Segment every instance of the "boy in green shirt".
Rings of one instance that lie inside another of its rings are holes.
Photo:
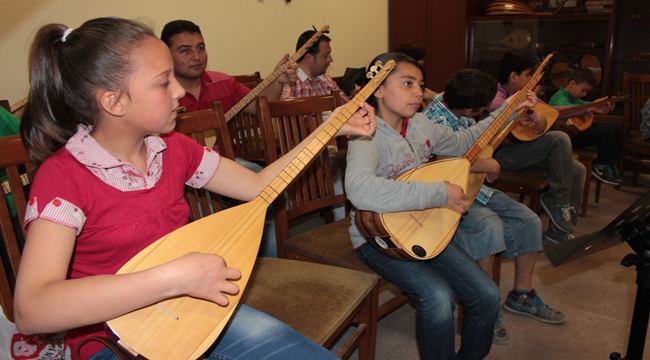
[[[571,138],[573,148],[579,148],[596,145],[598,156],[591,170],[593,176],[606,183],[618,186],[623,180],[618,170],[617,165],[619,158],[623,156],[622,129],[620,124],[611,122],[593,122],[590,127]],[[578,68],[573,71],[566,86],[558,90],[549,101],[550,106],[578,106],[592,103],[583,99],[597,84],[596,77],[591,70]],[[611,103],[607,103],[601,106],[588,108],[583,114],[576,112],[575,116],[584,116],[590,113],[605,114],[609,113],[615,106]]]

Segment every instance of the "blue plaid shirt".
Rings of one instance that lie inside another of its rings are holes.
[[[466,129],[476,124],[476,122],[473,118],[461,116],[460,118],[453,114],[442,102],[442,95],[436,95],[429,105],[424,109],[423,114],[435,123],[451,128],[455,131],[462,129]],[[489,200],[494,190],[486,185],[482,185],[481,189],[478,194],[476,200],[485,205]]]

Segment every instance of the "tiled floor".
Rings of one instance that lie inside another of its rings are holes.
[[[633,252],[625,242],[608,249],[554,268],[543,254],[539,256],[532,284],[546,303],[566,313],[569,319],[562,325],[548,325],[523,316],[503,311],[503,321],[510,334],[510,343],[503,345],[493,345],[487,359],[572,359],[609,359],[610,352],[617,351],[625,356],[636,291],[636,267],[626,268],[619,263],[625,255]],[[415,312],[412,306],[408,304],[380,320],[378,326],[376,359],[419,359],[415,338]],[[591,194],[587,217],[580,218],[576,232],[577,236],[600,230],[626,208],[650,189],[650,178],[642,176],[637,187],[632,187],[630,178],[626,176],[626,181],[619,191],[608,185],[602,187],[600,204],[593,203],[595,183],[591,187]],[[514,262],[505,260],[502,265],[501,290],[503,299],[513,287]],[[549,220],[541,215],[545,228]],[[650,345],[645,350],[646,358],[650,353]],[[457,347],[461,338],[457,337]]]

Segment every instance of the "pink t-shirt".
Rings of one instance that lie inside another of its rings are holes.
[[[68,274],[70,279],[102,274],[113,274],[125,263],[148,245],[170,232],[186,224],[189,219],[189,207],[184,198],[184,184],[200,188],[212,179],[220,163],[220,156],[209,148],[205,148],[186,136],[173,132],[162,137],[151,136],[146,139],[148,172],[144,174],[130,164],[114,158],[88,134],[88,129],[80,126],[79,132],[68,141],[67,145],[48,158],[38,170],[30,191],[30,199],[25,220],[26,224],[37,218],[53,221],[76,229],[78,235]],[[66,332],[66,342],[72,349],[81,339],[92,336],[105,336],[102,323],[72,330]],[[82,357],[87,358],[102,348],[100,343],[91,343],[83,348]]]

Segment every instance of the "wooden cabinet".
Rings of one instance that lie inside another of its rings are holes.
[[[610,13],[566,13],[554,15],[537,15],[482,16],[490,0],[389,0],[389,51],[402,42],[411,41],[424,46],[427,51],[425,66],[427,74],[427,86],[434,91],[441,91],[452,74],[465,67],[475,67],[496,76],[500,57],[507,51],[511,50],[524,55],[532,56],[553,51],[558,52],[558,61],[573,62],[588,54],[597,58],[601,66],[601,82],[588,98],[614,94],[622,89],[622,73],[626,71],[634,73],[650,73],[650,0],[614,0],[614,11]],[[526,30],[530,35],[530,43],[521,49],[508,46],[508,35],[519,29]],[[558,88],[547,78],[548,95]]]
[[[554,75],[549,70],[546,84],[548,96],[554,93],[566,78],[568,65],[578,63],[585,59],[593,59],[596,63],[590,66],[602,80],[590,96],[600,97],[607,85],[610,71],[604,66],[609,57],[608,38],[610,16],[608,14],[588,15],[558,14],[560,15],[522,15],[474,17],[470,19],[469,36],[469,45],[467,66],[479,69],[497,77],[499,61],[506,52],[511,51],[521,55],[536,58],[542,57],[551,52],[555,53],[554,61],[557,65],[553,67]]]
[[[449,1],[431,0],[389,0],[389,50],[393,50],[396,46],[404,42],[412,42],[425,47],[427,53],[425,61],[426,79],[427,87],[435,91],[442,91],[449,77],[459,70],[465,68],[465,62],[467,46],[466,38],[467,32],[467,19],[480,13],[479,0],[453,0]]]
[[[615,16],[612,23],[613,31],[613,38],[611,64],[611,79],[609,91],[610,94],[622,90],[622,73],[627,72],[638,74],[650,74],[650,68],[650,17],[650,1],[646,0],[616,0],[617,4]]]
[[[597,59],[598,66],[588,65],[593,70],[600,73],[601,81],[586,99],[591,100],[606,95],[614,94],[622,89],[622,73],[626,71],[636,73],[650,73],[650,42],[646,39],[650,31],[650,0],[615,0],[612,13],[575,13],[550,15],[542,14],[499,16],[482,16],[470,17],[468,21],[468,45],[466,66],[477,68],[496,76],[498,71],[498,62],[505,52],[510,51],[526,56],[537,57],[552,52],[556,53],[555,62],[582,65],[582,61]],[[549,71],[544,81],[547,89],[546,96],[552,95],[557,89],[561,74],[553,74]]]

